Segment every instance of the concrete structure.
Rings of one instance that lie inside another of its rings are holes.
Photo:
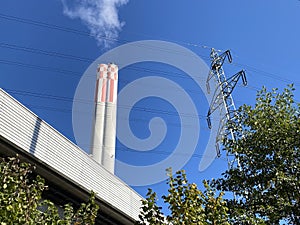
[[[93,118],[94,122],[91,145],[91,150],[92,156],[96,161],[102,165],[108,170],[114,174],[115,156],[116,126],[117,91],[118,85],[118,67],[114,64],[99,64],[97,71],[97,78],[95,96],[95,113]]]
[[[75,204],[86,200],[91,190],[97,193],[97,202],[100,206],[100,212],[97,220],[97,224],[111,224],[126,225],[132,224],[137,220],[141,204],[142,197],[137,194],[134,190],[94,160],[77,146],[24,106],[0,88],[0,153],[2,156],[13,155],[17,153],[25,160],[30,162],[38,166],[36,172],[45,178],[51,189],[46,193],[46,197],[52,199],[58,204],[71,201]]]

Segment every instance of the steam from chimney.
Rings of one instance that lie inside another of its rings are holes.
[[[70,1],[66,0],[61,0],[63,5],[63,13],[72,19],[76,19],[78,18],[89,28],[91,35],[95,37],[99,46],[104,45],[106,48],[110,46],[114,40],[118,39],[118,35],[125,23],[119,20],[118,12],[118,8],[123,5],[127,4],[129,0],[74,0]]]

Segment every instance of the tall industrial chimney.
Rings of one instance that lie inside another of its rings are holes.
[[[95,97],[95,110],[93,128],[91,148],[92,155],[93,159],[102,165],[108,170],[114,174],[115,156],[116,126],[117,89],[118,85],[118,69],[117,65],[113,64],[100,64],[97,69],[97,77]]]

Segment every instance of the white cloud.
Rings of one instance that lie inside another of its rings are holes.
[[[99,45],[103,45],[108,48],[112,41],[118,38],[118,35],[125,23],[119,20],[118,11],[118,7],[127,4],[129,0],[72,0],[70,5],[66,0],[62,0],[64,8],[64,14],[68,16],[73,19],[79,18],[89,28],[91,35],[95,37]]]

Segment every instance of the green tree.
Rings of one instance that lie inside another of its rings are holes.
[[[291,224],[300,224],[300,142],[300,104],[294,102],[293,89],[292,84],[281,93],[274,89],[269,93],[265,88],[258,92],[255,107],[245,105],[239,108],[235,119],[228,123],[228,127],[232,128],[236,135],[235,141],[228,137],[223,140],[224,148],[229,154],[237,156],[240,165],[227,170],[220,179],[215,182],[215,186],[218,190],[233,192],[237,194],[236,200],[232,199],[228,201],[228,205],[232,219],[232,223],[241,224],[279,224],[281,220]]]
[[[98,206],[95,202],[95,195],[92,193],[87,203],[82,203],[78,210],[74,210],[70,204],[63,205],[64,211],[62,218],[58,213],[58,209],[50,200],[42,200],[42,192],[47,188],[44,179],[39,176],[33,175],[34,167],[28,163],[20,161],[17,155],[16,157],[1,158],[0,167],[0,225],[9,225],[22,224],[31,225],[40,224],[45,225],[60,224],[64,225],[75,224],[80,225],[78,224],[93,225],[97,214]]]
[[[167,183],[169,186],[168,195],[161,197],[168,206],[170,213],[169,215],[164,215],[161,210],[161,207],[157,207],[157,195],[150,188],[147,197],[142,203],[141,212],[139,216],[140,220],[135,224],[140,225],[144,225],[148,224],[153,225],[160,225],[164,224],[181,225],[229,225],[228,220],[227,208],[224,200],[222,199],[223,193],[220,193],[217,197],[214,189],[209,186],[208,182],[203,182],[206,189],[203,193],[197,186],[195,183],[189,183],[183,170],[176,172],[175,176],[172,175],[172,171],[168,169],[168,177]]]

